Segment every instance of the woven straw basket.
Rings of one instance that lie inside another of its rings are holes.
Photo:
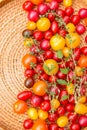
[[[22,31],[26,28],[27,16],[27,15],[22,9],[22,5],[25,0],[0,0],[0,130],[23,130],[23,128],[22,124],[23,120],[27,118],[27,114],[19,115],[18,115],[13,112],[13,104],[16,100],[16,95],[23,90],[27,89],[25,88],[23,83],[24,81],[23,69],[25,69],[22,67],[21,60],[22,56],[27,52],[26,48],[24,48],[23,43]],[[77,10],[81,7],[87,7],[87,0],[73,0],[73,5],[76,10]],[[82,43],[84,43],[84,40],[82,40]],[[87,128],[85,129],[87,130]]]

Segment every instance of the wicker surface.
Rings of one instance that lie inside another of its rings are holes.
[[[26,26],[27,17],[25,12],[21,9],[22,3],[26,0],[13,0],[1,8],[0,9],[0,126],[5,130],[23,130],[22,124],[23,120],[27,118],[27,115],[18,115],[13,112],[13,104],[16,100],[16,96],[20,91],[25,90],[25,88],[23,84],[24,80],[23,72],[23,68],[21,64],[21,60],[22,56],[27,52],[26,48],[24,48],[23,43],[23,39],[21,33]],[[81,0],[73,0],[74,2],[74,6],[77,10],[81,7],[87,7],[87,0],[84,0],[82,4]],[[83,42],[84,44],[84,41]],[[1,130],[1,127],[0,129]]]

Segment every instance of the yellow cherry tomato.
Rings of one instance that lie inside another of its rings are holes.
[[[67,57],[71,56],[70,55],[70,48],[66,47],[64,47],[62,51],[64,56]]]
[[[62,116],[57,119],[57,123],[59,127],[64,127],[68,125],[68,120],[67,116]]]
[[[75,48],[79,46],[80,44],[80,36],[76,33],[71,33],[67,35],[66,38],[66,43],[67,47],[71,48]]]
[[[31,30],[35,30],[36,28],[36,23],[32,21],[29,21],[27,24],[27,29]]]
[[[34,108],[29,108],[28,111],[28,115],[30,119],[35,120],[38,118],[38,113],[36,109]]]
[[[86,101],[86,96],[81,96],[78,100],[79,103],[85,103]]]
[[[75,32],[75,25],[71,23],[68,23],[66,26],[67,29],[69,33],[71,33]]]
[[[75,88],[74,84],[70,83],[71,84],[67,85],[66,89],[67,89],[68,94],[73,95],[74,93]]]
[[[37,21],[37,29],[44,32],[45,31],[46,31],[50,28],[51,24],[49,19],[45,17],[41,18]]]
[[[77,103],[75,106],[75,109],[74,109],[77,114],[87,114],[87,106],[86,105],[81,103]]]
[[[32,38],[26,38],[24,41],[24,46],[31,47],[34,43]]]
[[[51,37],[53,38],[50,39],[50,44],[52,49],[56,51],[59,50],[63,49],[65,45],[65,39],[61,36],[59,35],[55,35]]]
[[[82,68],[78,66],[75,67],[75,72],[77,76],[82,76],[83,74]]]
[[[43,67],[44,71],[49,75],[55,75],[58,71],[59,67],[57,62],[56,61],[52,59],[49,59],[45,61]]]
[[[46,120],[48,117],[48,112],[44,111],[40,109],[39,111],[38,109],[38,115],[41,120]]]
[[[52,99],[51,102],[51,106],[53,110],[54,108],[54,110],[58,108],[60,105],[60,101],[59,103],[58,99]]]
[[[72,6],[72,0],[63,0],[63,5],[66,7]]]

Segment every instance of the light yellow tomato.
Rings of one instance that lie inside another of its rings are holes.
[[[63,5],[66,7],[72,6],[72,0],[63,0]]]
[[[38,115],[41,120],[46,120],[48,117],[48,112],[44,111],[40,109],[39,111],[38,109]]]
[[[83,74],[82,68],[78,66],[75,67],[75,72],[77,76],[82,76]]]
[[[35,120],[38,118],[38,113],[36,109],[34,108],[29,108],[28,111],[28,115],[30,119]]]
[[[60,105],[60,101],[59,103],[58,99],[52,99],[51,102],[51,106],[53,110],[54,108],[54,110],[58,108]]]
[[[24,41],[24,46],[31,47],[34,43],[32,38],[26,38]]]
[[[59,50],[63,49],[65,45],[65,39],[61,36],[59,35],[55,35],[51,37],[53,38],[50,39],[50,44],[52,49],[56,51]]]
[[[71,23],[68,23],[66,26],[68,32],[71,33],[75,32],[75,25]]]
[[[57,119],[57,123],[59,127],[64,127],[68,125],[68,120],[67,116],[62,116]]]
[[[44,32],[45,31],[46,31],[50,28],[51,24],[49,19],[45,17],[41,18],[37,21],[37,29]]]
[[[70,48],[66,47],[64,47],[62,51],[64,56],[67,57],[71,56],[70,55]]]
[[[31,30],[35,30],[36,28],[36,23],[32,21],[29,21],[27,24],[27,29]]]
[[[81,103],[85,103],[86,101],[86,96],[81,96],[80,98],[79,96],[78,102]]]
[[[75,106],[75,109],[74,109],[77,114],[87,114],[87,106],[86,105],[81,103],[77,103]]]
[[[67,35],[66,38],[66,43],[67,47],[71,48],[75,48],[79,46],[80,44],[80,36],[76,33],[71,33]]]
[[[55,75],[58,71],[59,67],[57,62],[56,61],[52,59],[49,59],[45,61],[43,65],[43,68],[46,74],[47,73],[49,75]]]
[[[73,95],[74,93],[75,88],[74,84],[70,83],[71,84],[67,85],[66,89],[67,89],[68,94]]]

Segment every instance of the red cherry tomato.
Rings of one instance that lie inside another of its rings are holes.
[[[49,49],[50,49],[50,44],[49,40],[43,39],[40,43],[40,45],[41,49],[45,51]]]
[[[66,67],[68,67],[73,70],[75,67],[74,62],[73,64],[73,60],[70,60],[66,62]]]
[[[49,121],[52,122],[56,121],[58,117],[57,113],[50,113],[48,116]]]
[[[67,112],[71,112],[74,111],[74,105],[69,103],[66,105],[66,110]]]
[[[25,129],[30,129],[33,125],[33,121],[30,119],[28,119],[24,121],[23,126]]]
[[[73,15],[74,9],[70,6],[71,7],[66,7],[65,9],[65,13],[68,17],[69,16]]]
[[[51,13],[48,14],[48,18],[50,21],[54,21],[55,20],[55,16]]]
[[[28,99],[32,96],[32,92],[30,91],[24,91],[20,93],[17,95],[17,98],[20,100],[24,100],[24,101]]]
[[[44,33],[44,38],[48,40],[52,37],[53,34],[51,30],[49,30]]]
[[[87,127],[87,116],[85,115],[81,115],[83,116],[80,116],[78,121],[80,126],[83,127]]]
[[[54,124],[50,124],[49,126],[49,130],[58,130],[58,125],[53,123]]]
[[[61,9],[58,9],[57,12],[58,16],[63,17],[65,16],[65,11]]]
[[[49,78],[49,77],[46,73],[42,73],[40,76],[40,79],[44,80],[48,80]]]
[[[74,58],[75,60],[79,60],[80,56],[81,53],[80,48],[75,48],[74,51]]]
[[[87,46],[85,46],[80,49],[82,54],[87,56]]]
[[[59,113],[57,114],[61,116],[65,114],[65,108],[63,106],[59,106],[61,107],[58,107],[57,113]]]
[[[43,33],[40,31],[35,31],[33,34],[34,38],[39,41],[42,40],[43,36]]]
[[[78,15],[73,15],[71,18],[71,22],[75,25],[77,25],[80,21],[80,16]]]
[[[58,2],[54,0],[53,0],[49,3],[51,4],[49,5],[51,10],[57,10],[59,6]]]
[[[60,93],[59,97],[60,97],[61,104],[66,105],[68,103],[68,99],[63,100],[64,95],[65,96],[68,96],[68,94],[66,90],[61,90]]]
[[[53,52],[51,50],[47,50],[45,53],[45,58],[47,59],[51,59],[53,56]]]
[[[78,24],[76,27],[76,29],[77,33],[81,35],[82,34],[86,31],[86,27],[82,24]]]
[[[34,95],[30,98],[30,102],[33,106],[34,107],[39,107],[42,102],[42,98],[40,96]]]
[[[72,112],[71,111],[68,115],[68,118],[71,122],[75,123],[78,118],[78,115]]]
[[[80,130],[80,125],[75,123],[70,125],[70,130]]]
[[[37,9],[39,13],[39,14],[43,15],[44,14],[48,11],[49,8],[47,4],[43,3],[42,3],[38,5]]]
[[[28,11],[32,10],[33,6],[32,2],[28,1],[25,1],[23,5],[24,6],[22,6],[25,11]]]
[[[69,16],[65,16],[64,15],[63,20],[67,25],[69,23],[71,19],[70,18]]]
[[[56,34],[57,33],[59,28],[58,23],[59,22],[53,21],[51,25],[51,29],[54,34]]]
[[[70,95],[69,98],[69,103],[74,104],[75,102],[74,95]]]
[[[58,71],[57,76],[59,79],[66,79],[66,74],[64,74],[60,71]]]
[[[37,11],[35,10],[31,10],[30,12],[29,10],[28,19],[35,22],[39,19],[39,15]]]
[[[51,109],[50,102],[48,101],[43,101],[40,106],[40,108],[44,111],[49,111]]]
[[[33,76],[34,74],[34,70],[32,69],[27,69],[29,68],[25,69],[24,75],[29,78]]]
[[[82,18],[87,18],[87,9],[85,8],[81,8],[78,13],[81,18],[84,19]]]
[[[67,33],[67,31],[63,29],[59,29],[58,32],[62,37],[65,37]]]

